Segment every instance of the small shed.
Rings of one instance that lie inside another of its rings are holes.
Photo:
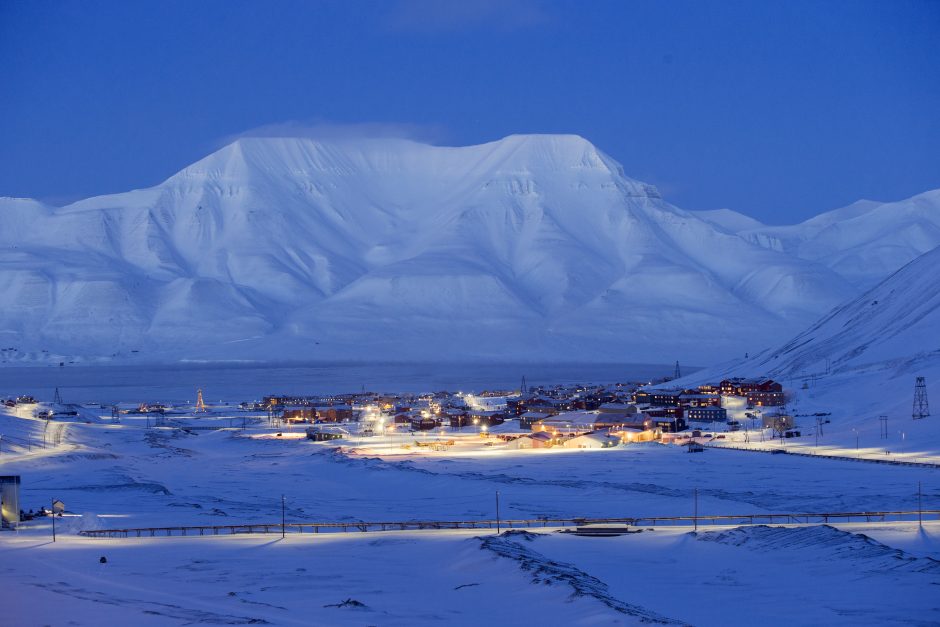
[[[529,449],[540,448],[550,448],[554,442],[554,438],[551,433],[543,432],[535,432],[517,438],[508,443],[507,448]]]

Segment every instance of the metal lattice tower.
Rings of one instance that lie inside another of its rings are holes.
[[[58,387],[56,387],[55,390],[53,402],[55,404],[60,405],[64,404]]]
[[[527,388],[525,376],[523,374],[522,378],[520,391],[523,396],[527,394]]]
[[[914,420],[926,418],[930,415],[925,381],[925,377],[916,377],[912,416]]]
[[[672,378],[677,379],[681,378],[681,374],[679,362],[677,361],[676,360],[675,368],[674,377]]]
[[[197,389],[197,400],[195,408],[195,412],[206,412],[207,408],[204,402],[203,397],[202,389]]]

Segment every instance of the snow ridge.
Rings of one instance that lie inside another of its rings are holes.
[[[752,527],[740,527],[726,531],[716,531],[700,533],[695,537],[699,541],[744,547],[750,550],[765,552],[783,549],[794,550],[809,549],[818,555],[823,552],[834,560],[849,560],[855,562],[867,572],[880,573],[891,570],[929,574],[940,574],[940,561],[929,557],[919,558],[879,542],[866,535],[844,531],[828,525],[791,528],[760,525]]]
[[[749,225],[740,219],[733,221],[735,232],[755,244],[825,265],[859,287],[870,287],[885,277],[887,273],[896,270],[919,256],[940,245],[940,190],[932,190],[901,201],[886,203],[862,200],[845,207],[821,214],[798,225],[780,226]],[[726,217],[726,224],[732,224],[731,219]]]
[[[480,537],[481,549],[490,551],[501,557],[516,561],[521,569],[531,573],[532,582],[536,584],[559,585],[566,585],[573,589],[571,599],[587,597],[598,601],[620,613],[635,617],[645,623],[668,624],[687,624],[681,621],[668,618],[645,608],[622,601],[612,596],[607,584],[570,564],[553,561],[517,540],[532,542],[538,535],[522,531],[508,531],[496,536]]]

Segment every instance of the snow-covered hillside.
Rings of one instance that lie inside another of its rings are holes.
[[[763,362],[776,371],[785,373],[818,372],[827,369],[824,360],[829,360],[829,370],[836,372],[868,369],[878,365],[893,367],[912,361],[929,360],[940,362],[940,246],[919,257],[861,296],[835,309],[821,320],[768,356]]]
[[[870,287],[916,257],[940,245],[940,190],[932,190],[902,201],[884,203],[862,200],[845,207],[821,214],[800,224],[789,226],[769,226],[746,222],[751,219],[731,211],[723,215],[711,215],[719,212],[701,212],[703,218],[718,221],[725,227],[752,242],[771,249],[789,253],[803,259],[820,262],[859,287]]]
[[[727,376],[768,376],[784,382],[793,397],[789,410],[806,415],[821,411],[832,415],[832,425],[828,427],[825,443],[890,449],[894,452],[909,451],[935,454],[940,433],[940,420],[936,415],[924,420],[911,420],[915,377],[925,377],[928,397],[935,400],[940,397],[940,246],[916,259],[862,295],[843,304],[776,349],[766,351],[749,359],[729,362],[697,372],[679,382],[688,385],[715,381]],[[888,437],[881,436],[881,416],[887,417],[890,423]]]
[[[243,138],[185,169],[154,188],[88,199],[57,209],[27,200],[0,199],[0,346],[7,348],[0,360],[61,359],[47,355],[149,359],[416,359],[461,360],[473,358],[709,362],[776,344],[854,293],[851,285],[825,264],[774,250],[664,201],[653,187],[626,177],[619,165],[579,136],[513,136],[477,147],[436,147],[398,139],[331,141],[291,138]]]

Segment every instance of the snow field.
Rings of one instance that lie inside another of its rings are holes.
[[[756,617],[768,625],[930,623],[938,610],[934,592],[940,573],[940,562],[872,540],[865,525],[850,525],[849,531],[826,526],[803,528],[761,527],[699,531],[658,530],[614,538],[584,538],[555,534],[455,532],[342,534],[298,537],[261,536],[108,540],[64,537],[54,544],[24,536],[2,542],[0,564],[7,605],[18,626],[54,624],[66,616],[75,624],[220,624],[415,625],[434,624],[567,625],[659,623],[709,625],[750,624]],[[936,554],[940,523],[929,523],[921,533],[914,524],[893,525],[881,535],[906,536],[916,551]]]
[[[397,625],[635,624],[642,621],[704,625],[750,624],[757,617],[766,624],[871,624],[929,622],[936,616],[940,521],[875,525],[859,523],[801,528],[759,527],[664,528],[613,538],[590,538],[551,533],[473,531],[292,534],[282,541],[278,534],[97,539],[76,535],[82,529],[279,522],[281,495],[286,495],[286,521],[474,520],[495,517],[495,491],[499,490],[501,518],[662,516],[691,514],[696,487],[699,514],[917,509],[916,482],[923,483],[925,510],[940,505],[940,470],[729,451],[689,454],[679,447],[645,444],[600,450],[498,451],[469,444],[463,451],[425,455],[384,454],[382,438],[373,438],[354,455],[340,453],[335,446],[276,436],[269,430],[185,431],[122,425],[71,423],[68,447],[42,456],[23,454],[0,460],[1,473],[22,475],[22,505],[27,510],[60,498],[74,515],[57,520],[58,542],[51,544],[49,518],[23,524],[18,532],[0,532],[0,590],[18,625],[56,624],[65,616],[76,624],[240,624]]]

